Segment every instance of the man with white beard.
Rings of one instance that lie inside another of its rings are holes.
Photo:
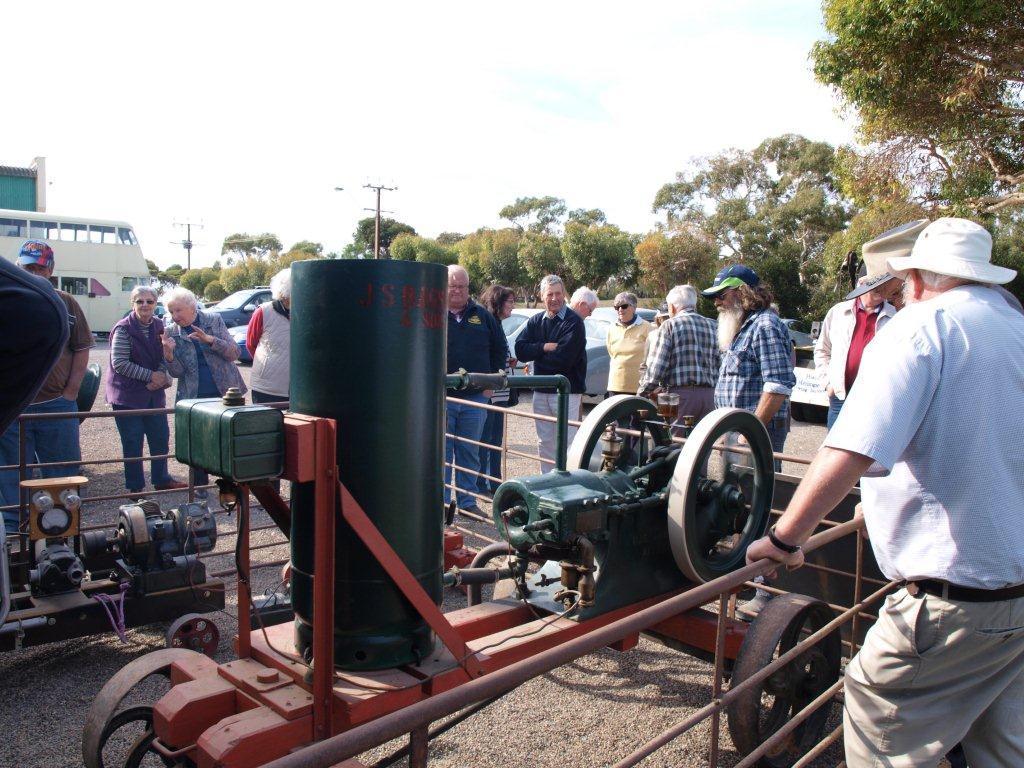
[[[788,331],[776,312],[771,309],[773,295],[752,269],[743,265],[734,265],[720,270],[711,287],[702,292],[704,296],[713,298],[718,312],[718,341],[722,354],[718,380],[715,388],[714,407],[734,407],[752,411],[765,426],[774,452],[781,453],[789,430],[789,397],[796,382],[793,369],[792,342]],[[739,618],[752,620],[772,597],[766,590],[758,589],[755,596],[737,609]],[[775,471],[781,470],[781,461],[775,460]],[[763,584],[763,576],[755,580]]]
[[[788,331],[777,314],[771,308],[773,294],[753,270],[743,265],[735,265],[720,270],[711,287],[702,292],[704,296],[712,298],[718,311],[718,340],[722,355],[718,379],[715,390],[715,407],[736,407],[751,411],[765,424],[774,452],[782,452],[789,429],[789,396],[795,383],[791,354],[791,341]]]

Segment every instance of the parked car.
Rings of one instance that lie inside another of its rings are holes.
[[[607,390],[609,367],[609,357],[606,346],[606,340],[608,324],[605,320],[596,320],[592,317],[585,320],[587,343],[586,347],[587,357],[586,395],[590,397],[603,398]],[[542,309],[516,308],[511,316],[502,321],[503,328],[510,351],[514,354],[516,340],[525,327],[527,320]],[[525,373],[526,364],[517,361],[516,373],[520,374]]]
[[[801,323],[795,319],[782,319],[783,324],[786,326],[790,333],[794,346],[799,347],[813,347],[814,341],[811,334],[799,330],[798,327]]]
[[[240,325],[228,328],[228,332],[239,348],[239,355],[238,362],[244,364],[252,364],[252,358],[246,346],[246,340],[248,325]]]
[[[618,315],[614,307],[596,307],[590,318],[602,320],[612,323],[618,321]],[[637,308],[635,313],[648,322],[653,322],[657,313],[657,309],[645,308]]]
[[[261,304],[271,300],[271,289],[266,286],[259,286],[252,289],[246,289],[234,292],[219,302],[214,306],[208,307],[205,311],[211,314],[219,314],[229,329],[234,327],[247,325],[255,309]]]

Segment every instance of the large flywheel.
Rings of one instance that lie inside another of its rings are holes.
[[[764,426],[750,411],[721,407],[701,419],[688,437],[679,457],[671,480],[668,509],[668,532],[673,555],[678,566],[687,577],[697,582],[708,582],[744,565],[746,549],[751,542],[764,535],[768,523],[774,487],[774,467],[770,439]]]
[[[610,424],[615,424],[618,430],[632,430],[642,432],[643,437],[624,434],[619,435],[623,440],[623,448],[616,463],[617,468],[625,471],[642,463],[649,457],[655,446],[666,443],[670,437],[669,426],[658,416],[655,404],[642,397],[627,395],[617,395],[606,399],[593,408],[583,421],[568,449],[567,469],[586,469],[598,472],[602,467],[601,439]]]

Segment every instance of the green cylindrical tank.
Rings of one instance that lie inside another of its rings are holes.
[[[292,266],[290,407],[297,413],[334,418],[338,424],[337,457],[341,480],[433,600],[441,603],[443,563],[442,470],[444,430],[444,378],[446,349],[447,270],[440,265],[404,261],[310,260]],[[339,517],[336,522],[334,648],[336,666],[352,670],[380,669],[416,662],[430,654],[434,641],[431,631],[347,524]],[[293,487],[291,540],[296,649],[307,656],[311,649],[314,563],[314,490],[310,483]]]

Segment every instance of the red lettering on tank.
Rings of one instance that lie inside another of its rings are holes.
[[[444,314],[441,312],[424,312],[422,315],[422,324],[426,327],[432,329],[439,329],[443,327],[444,319]]]
[[[381,293],[383,298],[382,305],[386,308],[391,307],[395,304],[394,295],[394,286],[391,284],[385,284],[381,286]]]
[[[373,283],[367,283],[367,291],[365,297],[359,300],[359,305],[365,308],[369,308],[373,302]]]

